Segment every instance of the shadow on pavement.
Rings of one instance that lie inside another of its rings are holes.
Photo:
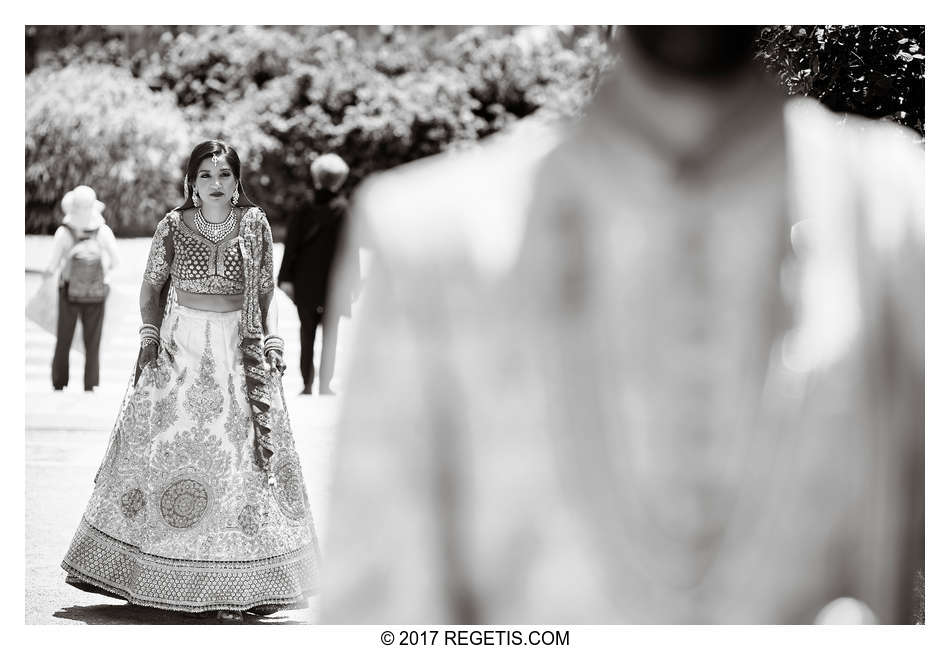
[[[76,621],[91,625],[133,625],[137,624],[160,625],[221,625],[213,615],[208,618],[188,616],[183,613],[127,604],[101,605],[64,607],[53,614],[54,617]],[[262,617],[261,616],[245,615],[244,624],[303,624],[299,621],[289,619],[283,611],[275,614]]]

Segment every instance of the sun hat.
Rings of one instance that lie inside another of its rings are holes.
[[[85,229],[97,226],[103,222],[102,212],[106,205],[97,199],[95,191],[91,187],[84,185],[80,185],[65,195],[60,204],[65,214],[63,222],[81,229]]]

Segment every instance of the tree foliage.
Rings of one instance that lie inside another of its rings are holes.
[[[871,117],[891,119],[916,130],[923,136],[925,130],[924,101],[924,26],[868,26],[864,25],[822,26],[783,25],[764,28],[758,53],[770,71],[775,72],[790,94],[803,94],[819,99],[833,110],[851,112]]]
[[[36,67],[27,75],[27,232],[50,230],[61,194],[81,182],[94,186],[109,206],[118,234],[143,234],[180,196],[181,180],[189,149],[202,139],[219,138],[232,143],[241,155],[250,196],[266,208],[275,225],[310,209],[313,195],[308,168],[315,156],[335,151],[351,165],[348,192],[369,174],[448,149],[466,146],[528,115],[554,117],[579,115],[613,57],[604,29],[596,27],[252,27],[50,27],[27,27],[28,50]],[[924,132],[924,47],[922,27],[846,26],[774,26],[763,29],[758,55],[791,93],[815,96],[835,110],[889,118]],[[43,51],[40,42],[66,43],[71,36],[79,41]]]
[[[92,64],[71,66],[56,70],[41,69],[28,76],[26,82],[26,232],[50,232],[61,219],[59,203],[65,193],[81,183],[91,185],[105,204],[108,221],[127,234],[143,234],[152,230],[158,218],[172,205],[181,199],[181,159],[189,150],[189,127],[169,94],[156,92],[122,68]]]
[[[166,98],[160,105],[169,115],[154,124],[176,124],[177,133],[193,143],[216,137],[232,143],[241,154],[248,191],[278,223],[310,209],[313,193],[308,166],[320,153],[337,152],[352,167],[347,192],[371,173],[471,142],[502,129],[513,121],[541,110],[552,116],[575,114],[589,97],[599,74],[609,63],[607,43],[595,30],[581,29],[568,40],[545,28],[538,32],[476,28],[457,31],[455,38],[421,38],[409,28],[382,32],[375,47],[368,47],[342,29],[288,30],[243,26],[163,34],[153,52],[136,51],[118,77],[125,84],[135,75],[135,92],[149,91]],[[122,49],[113,39],[99,50],[90,42],[49,58],[29,78],[59,69],[59,83],[73,86],[68,92],[81,104],[89,81],[77,78],[93,66],[111,63],[118,72]],[[96,166],[87,166],[85,151],[73,169],[85,171],[80,180],[98,188],[113,181]],[[80,116],[90,129],[109,132],[110,110],[91,110]],[[179,188],[187,151],[163,160],[179,170],[171,188]],[[123,234],[139,233],[139,227],[122,217],[116,230]],[[71,123],[70,115],[43,113],[48,119]],[[28,183],[28,212],[36,205]],[[43,148],[33,150],[38,164],[42,164]],[[74,143],[77,149],[84,146],[82,130]],[[165,167],[152,177],[169,179]],[[28,87],[28,104],[33,102],[34,83]],[[169,195],[168,191],[151,193],[152,199]],[[66,60],[85,62],[86,66],[66,65]],[[96,143],[88,142],[88,151],[97,151]],[[150,215],[153,222],[161,210]]]

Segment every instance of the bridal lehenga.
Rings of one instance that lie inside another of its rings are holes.
[[[269,472],[255,462],[253,409],[249,400],[239,344],[241,311],[218,313],[191,309],[173,302],[162,324],[158,360],[146,367],[138,381],[127,390],[85,513],[62,565],[67,572],[67,582],[78,588],[125,599],[133,604],[186,612],[292,608],[304,608],[315,587],[318,553],[317,542],[279,377],[273,374],[264,379],[271,396]]]

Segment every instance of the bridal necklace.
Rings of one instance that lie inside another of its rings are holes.
[[[213,223],[206,220],[203,215],[200,207],[196,207],[196,211],[194,217],[195,226],[199,233],[215,243],[219,243],[230,233],[234,226],[236,220],[234,208],[230,208],[227,218],[223,221],[219,223]]]

